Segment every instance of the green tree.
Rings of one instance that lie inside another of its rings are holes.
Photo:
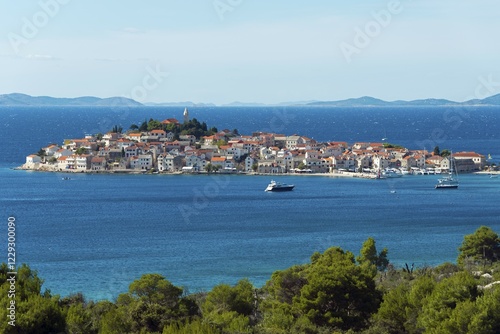
[[[228,142],[226,140],[222,139],[221,139],[217,141],[216,144],[219,149],[222,146],[227,145]]]
[[[381,301],[381,297],[375,286],[373,271],[365,269],[355,263],[354,255],[337,247],[328,248],[323,254],[311,256],[312,264],[306,271],[307,282],[301,290],[300,296],[294,300],[295,307],[316,326],[345,330],[351,329],[359,330],[367,326],[367,320],[377,309]]]
[[[116,125],[112,128],[111,132],[114,133],[122,133],[123,129],[121,126]]]
[[[481,226],[472,234],[466,235],[462,244],[459,249],[460,252],[457,261],[460,266],[464,266],[469,261],[475,264],[485,261],[493,262],[500,260],[500,237],[490,228],[485,226]]]
[[[90,315],[85,308],[83,304],[78,303],[70,306],[67,311],[66,320],[66,329],[67,333],[72,334],[84,334],[97,333],[97,331],[92,331],[92,324],[91,320]]]
[[[38,156],[42,158],[45,158],[43,157],[47,156],[46,152],[42,147],[37,153]]]
[[[215,326],[223,331],[243,333],[251,332],[249,316],[254,312],[254,289],[251,283],[246,279],[238,282],[234,287],[224,284],[219,285],[215,287],[207,294],[206,298],[201,307],[204,320],[207,323]]]
[[[33,333],[59,333],[65,331],[65,320],[62,308],[60,307],[58,297],[52,297],[49,290],[41,294],[41,288],[43,281],[38,277],[37,272],[32,270],[25,264],[17,268],[17,273],[15,283],[16,288],[15,293],[15,298],[9,298],[9,293],[11,284],[9,280],[13,276],[6,274],[10,271],[5,263],[0,266],[0,317],[4,320],[0,322],[0,332],[8,334],[11,333],[24,333],[28,334]],[[15,327],[8,325],[10,312],[9,307],[13,307],[11,301],[15,301],[16,317]]]
[[[187,308],[182,307],[181,297],[183,290],[175,286],[159,274],[145,274],[139,279],[130,284],[128,293],[120,295],[117,300],[118,309],[114,311],[114,317],[119,317],[120,321],[116,321],[108,315],[104,316],[103,321],[105,326],[110,331],[114,328],[121,328],[120,322],[126,327],[130,326],[132,331],[152,333],[161,331],[165,326],[171,322],[179,320],[189,316]]]
[[[148,130],[148,121],[146,120],[142,123],[141,124],[141,125],[138,130],[141,132],[144,132]]]
[[[216,167],[210,163],[208,163],[204,168],[207,173],[212,173],[210,172],[214,171],[214,167]]]
[[[362,264],[367,263],[372,265],[376,267],[380,271],[384,271],[387,267],[390,261],[387,259],[388,249],[384,248],[380,253],[377,253],[376,244],[375,240],[370,236],[363,244],[361,249],[360,254],[356,259],[358,263]]]
[[[75,154],[80,155],[86,154],[87,153],[87,149],[84,147],[79,147],[75,152]]]
[[[455,333],[448,330],[453,327],[450,322],[453,313],[460,303],[469,302],[474,302],[478,294],[476,282],[470,273],[464,272],[460,272],[450,277],[444,279],[436,285],[433,291],[423,302],[422,313],[419,315],[418,322],[421,327],[426,329],[426,332],[433,333]],[[471,305],[464,305],[465,308],[469,309]]]
[[[434,155],[435,155],[439,156],[440,154],[440,150],[439,146],[435,146],[434,150],[433,151]]]
[[[159,130],[163,129],[163,125],[160,121],[156,120],[150,119],[149,123],[148,121],[147,130],[150,131],[155,130]]]
[[[446,150],[442,150],[440,155],[443,157],[447,157],[451,155],[451,152],[449,150],[445,149]]]

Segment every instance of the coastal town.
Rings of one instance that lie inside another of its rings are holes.
[[[187,107],[184,111],[182,122],[174,118],[169,118],[161,121],[151,119],[140,126],[134,124],[125,133],[116,125],[110,132],[103,134],[87,135],[83,138],[65,139],[63,145],[51,144],[43,148],[38,153],[27,155],[25,163],[19,169],[60,172],[120,173],[235,173],[258,174],[317,174],[340,175],[371,178],[396,177],[406,174],[438,174],[450,171],[451,156],[458,173],[468,173],[482,171],[489,168],[486,157],[476,152],[449,152],[436,147],[434,151],[414,150],[384,142],[356,142],[350,144],[342,141],[322,142],[297,134],[289,135],[264,132],[256,132],[249,135],[240,135],[237,130],[218,130],[214,128],[208,129],[205,123],[200,124],[196,119],[190,119]]]

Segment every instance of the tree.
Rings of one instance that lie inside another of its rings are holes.
[[[186,308],[181,308],[181,297],[183,290],[175,286],[159,274],[145,274],[139,279],[130,284],[128,294],[120,295],[117,300],[118,309],[116,311],[116,316],[125,319],[129,319],[132,330],[139,332],[158,332],[162,330],[164,326],[173,321],[179,320],[189,315]],[[111,318],[106,318],[107,327],[114,328],[119,324]]]
[[[245,279],[238,282],[234,287],[224,284],[219,285],[215,287],[207,294],[206,298],[201,307],[203,316],[206,322],[226,332],[234,333],[251,332],[249,316],[254,312],[254,286],[247,280]]]
[[[47,155],[45,150],[42,148],[38,151],[37,155],[42,158],[46,156]]]
[[[360,330],[367,326],[367,320],[377,309],[381,301],[381,297],[375,286],[374,275],[372,271],[356,265],[354,255],[337,247],[333,247],[326,250],[323,254],[315,255],[311,258],[312,264],[306,271],[307,283],[302,287],[300,296],[294,299],[294,307],[314,325],[334,329],[349,330],[347,329]]]
[[[380,271],[384,271],[387,267],[390,261],[387,258],[388,249],[384,248],[380,253],[377,253],[376,244],[375,240],[370,236],[363,244],[360,251],[360,255],[356,258],[357,262],[361,264],[366,263],[373,265]]]
[[[121,126],[116,125],[112,128],[111,132],[114,133],[122,133],[123,129]]]
[[[451,155],[451,152],[448,150],[446,149],[441,151],[441,156],[443,157],[447,157]]]
[[[488,261],[492,262],[500,260],[500,237],[490,228],[485,226],[481,226],[472,234],[465,236],[462,244],[458,251],[460,251],[457,262],[458,262],[459,266],[464,266],[468,260],[476,264],[482,261]]]
[[[148,125],[148,121],[146,120],[142,123],[141,124],[141,125],[138,130],[142,132],[143,132],[147,131]]]
[[[16,288],[15,293],[15,299],[9,298],[9,292],[11,284],[7,279],[11,279],[11,275],[6,274],[11,271],[5,263],[0,266],[0,317],[5,320],[0,322],[0,332],[8,334],[11,333],[24,333],[28,334],[33,333],[62,333],[65,328],[65,320],[62,308],[60,307],[58,297],[53,297],[48,290],[41,294],[41,288],[43,281],[38,277],[37,272],[32,270],[25,264],[17,268],[17,272],[15,284]],[[11,320],[8,316],[10,312],[8,308],[11,304],[12,300],[15,300],[16,317],[15,328],[7,323]]]
[[[439,156],[440,154],[440,150],[439,146],[435,146],[434,150],[433,151],[434,155],[435,155]]]
[[[133,130],[139,130],[139,126],[135,124],[131,124],[129,128],[129,130],[135,131]]]
[[[213,165],[210,163],[208,163],[204,168],[207,173],[211,173],[213,170],[214,169],[214,165]]]
[[[219,149],[222,146],[227,145],[228,142],[226,140],[222,139],[221,139],[217,141],[216,144]]]
[[[160,121],[151,119],[150,120],[148,123],[147,128],[148,131],[157,130],[161,130],[163,128],[163,124]]]
[[[453,313],[461,303],[468,302],[475,302],[478,295],[477,284],[471,274],[467,272],[460,272],[448,278],[446,278],[437,284],[432,292],[423,302],[422,311],[418,318],[418,322],[421,327],[426,329],[426,332],[433,333],[458,333],[455,331],[446,330],[450,325],[450,319]]]
[[[183,290],[175,286],[159,274],[145,274],[139,279],[130,284],[129,289],[129,293],[133,296],[138,298],[149,304],[157,303],[164,306],[171,308],[175,307],[178,303]]]
[[[79,147],[75,152],[75,154],[80,155],[85,154],[87,153],[87,149],[84,147]]]

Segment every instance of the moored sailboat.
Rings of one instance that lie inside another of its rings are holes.
[[[440,179],[438,179],[438,183],[435,186],[436,189],[457,189],[459,184],[458,179],[458,173],[456,167],[455,161],[451,153],[450,156],[450,166],[449,175],[444,177]]]

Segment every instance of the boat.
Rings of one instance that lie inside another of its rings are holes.
[[[291,185],[285,184],[271,180],[270,184],[269,184],[265,190],[266,192],[270,191],[271,192],[276,192],[289,191],[293,190],[294,186],[295,185]]]
[[[454,166],[454,160],[450,154],[450,168],[449,175],[444,177],[440,179],[438,179],[438,183],[435,186],[436,189],[457,189],[459,184],[458,179],[458,174],[456,171],[456,166]]]
[[[381,174],[386,178],[397,178],[402,177],[403,174],[396,171],[392,169],[387,169]]]

